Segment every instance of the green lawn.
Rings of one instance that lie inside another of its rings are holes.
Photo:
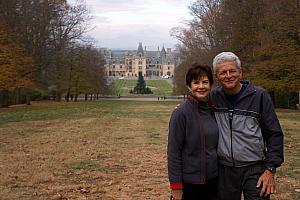
[[[160,96],[168,96],[172,94],[172,85],[170,84],[165,80],[146,80],[146,85],[152,90],[153,94],[153,95]],[[130,90],[134,88],[136,86],[137,82],[137,80],[129,80],[123,79],[125,80],[114,80],[111,85],[112,94],[115,95],[131,95],[130,92]]]
[[[30,106],[22,106],[0,109],[0,160],[4,162],[0,163],[0,196],[5,199],[16,200],[22,199],[27,200],[50,199],[135,199],[168,199],[169,192],[167,175],[166,150],[169,118],[178,101],[152,101],[100,100],[102,101],[74,102],[35,102]],[[299,156],[300,150],[300,112],[291,112],[279,111],[278,115],[285,135],[285,162],[278,170],[276,175],[277,185],[277,193],[273,195],[272,200],[293,200],[300,199],[300,160]]]
[[[152,116],[157,117],[161,114],[158,112],[141,110],[137,110],[138,107],[143,105],[145,102],[135,102],[136,108],[133,105],[131,101],[115,101],[103,100],[98,102],[93,101],[79,102],[42,102],[37,105],[21,107],[7,108],[0,109],[0,126],[12,122],[42,121],[45,120],[70,120],[87,118],[108,117],[122,117],[126,118],[135,117],[143,117]],[[162,105],[167,105],[169,104],[174,105],[174,102],[166,102]],[[157,105],[156,101],[151,103],[147,103],[150,104]]]

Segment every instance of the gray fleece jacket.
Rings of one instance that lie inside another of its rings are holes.
[[[247,81],[241,82],[247,86],[239,97],[233,110],[229,110],[228,107],[226,96],[222,87],[218,87],[212,90],[210,94],[211,99],[215,105],[215,115],[219,129],[219,135],[218,150],[219,162],[224,165],[237,167],[249,165],[253,163],[263,161],[267,166],[277,167],[281,165],[284,159],[283,154],[283,134],[270,97],[264,89],[252,85]]]

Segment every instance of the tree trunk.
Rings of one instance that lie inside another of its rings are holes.
[[[14,95],[14,102],[12,103],[16,104],[20,104],[25,102],[22,102],[22,95],[21,90],[22,89],[18,88],[16,90],[15,88]]]
[[[58,102],[62,101],[61,100],[62,95],[58,92],[57,91],[55,100]]]
[[[27,90],[26,95],[26,105],[31,105],[31,100],[29,92]]]
[[[70,90],[69,88],[66,96],[66,101],[69,102],[70,94]]]
[[[88,99],[88,94],[85,94],[85,101],[89,100]]]
[[[300,111],[300,89],[299,91],[298,104],[298,108]]]
[[[9,105],[9,91],[5,90],[4,91],[0,91],[0,107],[8,107]]]
[[[276,106],[276,105],[275,102],[276,104],[275,99],[275,92],[274,91],[270,91],[269,93],[274,106],[275,108]]]

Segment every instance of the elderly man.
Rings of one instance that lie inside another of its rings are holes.
[[[215,57],[213,61],[213,68],[216,79],[219,82],[220,86],[212,90],[210,95],[215,108],[215,115],[219,130],[218,152],[219,162],[219,177],[218,200],[240,200],[242,192],[245,200],[250,200],[269,199],[271,194],[275,192],[275,182],[274,177],[276,170],[283,162],[283,134],[270,97],[264,89],[252,85],[247,81],[242,81],[242,69],[240,60],[233,52],[222,52]]]

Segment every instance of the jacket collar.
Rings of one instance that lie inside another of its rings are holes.
[[[194,106],[196,106],[203,109],[209,109],[209,103],[207,102],[197,100],[196,98],[191,95],[188,96],[188,101]]]
[[[250,81],[246,80],[241,80],[243,81],[239,82],[246,85],[246,87],[244,91],[239,98],[240,99],[246,97],[244,96],[248,96],[248,95],[253,93],[257,91],[256,90],[252,84],[251,85]],[[223,86],[220,86],[216,89],[219,94],[221,94],[222,97],[226,98],[226,95],[222,87]]]

